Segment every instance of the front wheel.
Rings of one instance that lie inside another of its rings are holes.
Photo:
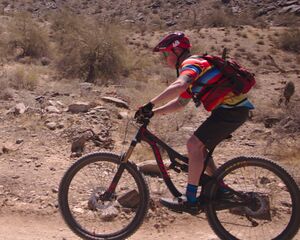
[[[293,178],[281,167],[275,163],[265,159],[253,157],[239,157],[229,161],[220,167],[216,173],[216,182],[211,186],[209,196],[211,200],[206,209],[206,214],[210,225],[216,234],[222,239],[230,240],[241,239],[266,239],[287,240],[291,239],[296,235],[300,225],[300,192],[298,187]]]
[[[130,162],[123,164],[121,173],[118,169],[120,169],[120,156],[111,153],[99,152],[84,156],[75,162],[66,172],[61,181],[58,194],[60,211],[65,221],[72,231],[79,236],[84,239],[98,240],[102,239],[113,240],[125,239],[136,231],[143,221],[148,209],[149,199],[149,192],[148,187],[142,175],[138,170],[136,166]],[[118,171],[119,176],[115,177]],[[117,177],[120,181],[115,181]]]

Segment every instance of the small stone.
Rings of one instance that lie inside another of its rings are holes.
[[[118,216],[119,212],[117,208],[113,206],[111,206],[107,208],[102,211],[101,215],[101,219],[105,221],[111,221]]]
[[[48,129],[53,130],[55,130],[57,126],[58,125],[54,122],[48,122],[47,124],[46,122],[46,127],[47,125]]]
[[[16,142],[16,144],[20,144],[25,141],[22,139],[17,139]]]
[[[35,166],[37,168],[41,167],[43,165],[40,163],[36,163]]]
[[[128,113],[126,112],[119,112],[118,115],[118,119],[127,119],[128,117]]]
[[[140,199],[139,194],[135,189],[124,194],[118,198],[118,202],[124,207],[129,208],[136,208],[138,206]]]
[[[54,106],[48,106],[47,108],[46,106],[46,111],[52,113],[60,113],[60,110],[58,109]]]
[[[49,58],[43,57],[41,60],[41,64],[44,66],[46,66],[50,64],[51,60]]]

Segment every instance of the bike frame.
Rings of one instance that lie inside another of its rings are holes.
[[[158,146],[164,149],[167,153],[171,162],[170,166],[168,168],[173,170],[179,173],[181,171],[188,171],[188,158],[182,155],[169,146],[164,142],[157,137],[147,129],[148,121],[139,128],[137,134],[131,142],[130,146],[126,153],[121,156],[121,163],[117,172],[107,192],[111,195],[114,191],[121,176],[125,168],[124,164],[127,163],[133,151],[137,144],[143,141],[149,144],[155,156],[156,161],[164,181],[168,188],[171,193],[174,197],[178,197],[182,195],[175,186],[172,181],[163,162],[163,160]],[[202,176],[209,160],[212,154],[213,150],[208,153],[205,162],[203,171],[201,175]]]
[[[182,195],[175,186],[172,181],[163,162],[161,154],[158,146],[162,147],[168,154],[171,163],[167,169],[172,169],[178,172],[183,171],[188,172],[188,158],[182,155],[169,146],[157,137],[147,129],[147,125],[149,124],[149,120],[139,127],[137,134],[131,142],[129,149],[120,158],[120,164],[118,169],[109,187],[101,197],[101,200],[110,200],[113,196],[113,194],[125,168],[132,153],[137,144],[143,141],[148,143],[152,149],[156,159],[156,161],[164,181],[169,190],[174,197],[178,197]],[[250,206],[256,203],[250,198],[248,196],[238,192],[226,185],[226,189],[237,196],[244,201],[223,202],[222,207],[218,206],[219,209],[225,209],[237,207]],[[200,181],[202,186],[200,196],[205,195],[205,189],[209,189],[211,185],[215,182],[215,178],[204,174],[205,170],[210,159],[212,155],[214,148],[210,151],[209,151],[204,163],[204,167],[202,172],[200,176]],[[209,196],[209,199],[206,199],[206,203],[211,202],[213,199]],[[207,198],[208,196],[204,196],[204,198]]]

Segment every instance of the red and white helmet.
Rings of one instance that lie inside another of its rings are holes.
[[[189,39],[181,32],[176,32],[169,34],[162,39],[153,50],[155,52],[164,52],[173,51],[174,48],[178,48],[187,49],[191,48],[191,45]]]

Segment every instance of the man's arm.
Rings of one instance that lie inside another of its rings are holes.
[[[179,96],[177,99],[174,99],[169,102],[163,106],[160,107],[153,110],[154,114],[157,115],[161,115],[171,113],[182,109],[189,103],[190,99],[186,99]]]
[[[179,76],[179,78],[169,86],[160,94],[151,100],[151,104],[152,102],[155,106],[156,105],[163,102],[168,101],[177,97],[188,88],[189,84],[192,82],[192,78],[186,75],[182,76]]]

